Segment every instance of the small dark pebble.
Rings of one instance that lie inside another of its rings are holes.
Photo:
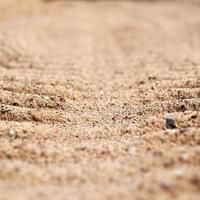
[[[197,114],[193,114],[191,117],[191,119],[196,119],[197,118]]]
[[[180,107],[180,111],[185,112],[186,111],[186,107],[183,103]]]
[[[148,80],[156,80],[157,79],[156,76],[150,76],[149,75]]]
[[[167,117],[166,120],[166,128],[169,129],[176,129],[177,128],[176,123],[173,117]]]
[[[145,81],[139,81],[140,86],[141,85],[145,84]]]

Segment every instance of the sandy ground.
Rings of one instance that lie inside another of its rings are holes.
[[[188,200],[195,200],[200,199],[200,64],[200,1],[158,1],[154,2],[138,1],[97,1],[93,2],[75,1],[62,1],[44,2],[36,0],[1,0],[0,7],[0,199],[40,199],[97,200],[108,199],[167,200],[171,199]],[[166,119],[169,115],[173,116],[176,122],[177,129],[166,130]]]

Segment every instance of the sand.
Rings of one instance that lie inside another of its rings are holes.
[[[183,200],[198,200],[200,196],[200,59],[200,5],[198,1],[76,1],[1,0],[0,7],[0,199],[61,199],[76,200],[128,199],[145,200],[149,199],[164,200],[174,199]],[[174,129],[166,129],[166,120],[169,117],[175,121]]]

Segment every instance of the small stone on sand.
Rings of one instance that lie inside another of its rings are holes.
[[[9,136],[15,136],[16,134],[16,132],[12,129],[10,129],[9,132]]]
[[[177,128],[175,120],[173,116],[168,116],[166,119],[166,128],[169,129],[173,129]]]
[[[48,96],[44,96],[45,101],[46,100],[49,100],[49,97]]]

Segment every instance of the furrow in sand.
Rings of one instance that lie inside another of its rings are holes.
[[[142,112],[142,115],[154,114],[158,113],[157,114],[168,112],[177,112],[194,111],[199,111],[200,109],[200,100],[196,98],[192,98],[192,99],[172,100],[168,100],[162,101],[153,100],[154,102],[143,106],[139,112]]]
[[[60,96],[50,95],[48,94],[44,95],[33,93],[24,93],[5,90],[0,89],[0,95],[1,93],[0,99],[0,103],[2,104],[21,107],[32,108],[38,109],[43,108],[43,109],[62,110],[74,112],[78,111],[84,108],[86,110],[91,111],[93,108],[95,111],[95,106],[99,105],[97,104],[103,104],[99,101],[95,101],[98,97],[94,98],[88,97],[89,98],[84,97],[84,100],[78,99],[76,101],[72,99],[67,98],[67,97],[63,98]]]
[[[75,113],[71,111],[67,112],[63,111],[64,110],[43,109],[25,108],[27,107],[12,106],[1,104],[0,107],[0,120],[21,122],[27,121],[31,122],[32,121],[40,123],[58,124],[62,124],[67,126],[76,127],[81,125],[81,123],[83,127],[88,126],[92,127],[97,126],[101,123],[109,124],[112,124],[112,115],[108,115],[107,113],[104,114],[102,110],[101,112],[95,111],[88,111],[86,112],[78,111]]]
[[[20,107],[33,108],[40,109],[38,108],[54,109],[63,110],[64,108],[64,104],[60,99],[59,97],[55,96],[49,96],[34,94],[27,94],[9,91],[4,90],[0,90],[1,95],[0,98],[0,103],[6,105],[16,106]]]
[[[45,140],[61,142],[70,143],[76,144],[78,142],[89,141],[93,141],[100,140],[98,141],[108,140],[112,141],[113,140],[118,140],[123,139],[123,132],[120,128],[111,126],[103,127],[93,127],[85,125],[80,128],[79,126],[67,127],[63,124],[49,124],[41,123],[30,121],[31,122],[26,121],[22,122],[10,121],[1,121],[2,126],[0,128],[0,137],[2,140],[7,139],[13,140],[20,139],[27,141],[39,141],[43,142]]]
[[[31,108],[29,108],[14,106],[5,105],[1,104],[0,107],[0,111],[1,115],[0,116],[0,120],[15,121],[21,122],[26,121],[33,121],[43,123],[48,123],[57,124],[55,123],[62,124],[67,124],[72,126],[75,125],[82,123],[91,124],[95,122],[95,118],[94,114],[90,113],[77,114],[66,112],[65,112],[58,110],[54,110],[42,109],[38,110]]]
[[[177,80],[160,81],[159,83],[158,83],[151,84],[155,86],[155,87],[159,85],[159,87],[164,89],[167,88],[181,88],[185,89],[190,88],[199,89],[200,87],[200,79],[195,77],[191,79],[182,78]]]
[[[79,99],[90,98],[91,95],[86,93],[85,94],[80,91],[77,91],[70,87],[69,87],[62,85],[50,85],[36,84],[31,82],[24,84],[25,83],[13,82],[6,82],[6,84],[3,84],[5,83],[1,81],[0,85],[2,90],[13,92],[24,93],[32,94],[56,96],[62,98],[63,100],[68,99],[74,100]]]
[[[188,99],[196,99],[200,98],[200,88],[172,88],[160,89],[152,88],[151,90],[153,91],[149,92],[148,91],[148,90],[143,93],[145,93],[144,97],[139,100],[140,102],[149,103],[153,100],[159,101],[158,100],[162,101],[166,101],[169,100],[169,101],[173,99],[181,100]]]

